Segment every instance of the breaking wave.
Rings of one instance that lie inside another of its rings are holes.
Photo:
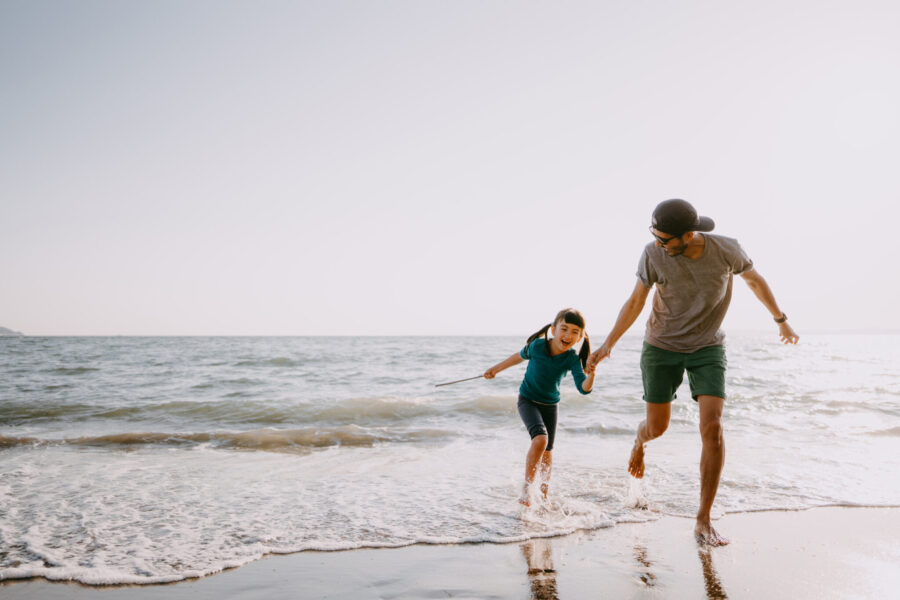
[[[516,415],[515,399],[511,397],[487,396],[448,404],[425,398],[359,397],[324,403],[289,403],[251,398],[236,391],[222,399],[205,401],[199,400],[176,400],[116,407],[92,405],[84,402],[55,404],[11,403],[3,407],[4,421],[21,426],[35,420],[62,419],[69,421],[95,421],[99,420],[196,422],[204,424],[235,425],[247,424],[270,425],[325,423],[330,425],[361,423],[385,425],[415,419],[445,416],[450,413],[483,417]]]
[[[0,436],[0,448],[55,446],[118,447],[150,445],[179,447],[206,444],[219,448],[246,450],[258,450],[279,452],[302,451],[333,446],[369,447],[382,443],[416,443],[439,442],[455,437],[452,432],[435,429],[426,429],[401,431],[385,428],[366,428],[352,425],[344,427],[288,430],[264,429],[242,432],[210,432],[188,433],[134,432],[60,439]]]

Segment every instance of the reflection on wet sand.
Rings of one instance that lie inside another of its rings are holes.
[[[698,553],[701,563],[706,592],[708,600],[724,600],[728,598],[714,565],[711,552],[708,547],[699,547]],[[640,567],[637,573],[638,579],[648,587],[654,587],[657,583],[657,577],[651,570],[653,565],[648,557],[648,552],[646,546],[638,544],[634,546],[634,558]]]
[[[652,565],[647,556],[647,550],[645,546],[639,544],[634,547],[634,555],[635,559],[642,568],[638,573],[639,578],[647,587],[653,587],[656,582],[656,577],[651,570]]]
[[[533,539],[523,544],[522,548],[528,567],[528,575],[531,586],[531,600],[559,600],[556,581],[556,572],[553,565],[552,550],[552,542],[548,539]]]
[[[705,583],[707,596],[709,600],[727,600],[728,597],[724,589],[714,566],[710,549],[702,547],[698,549],[698,555],[701,561]]]

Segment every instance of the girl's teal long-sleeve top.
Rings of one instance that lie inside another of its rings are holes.
[[[567,372],[571,371],[576,387],[581,394],[590,394],[583,390],[583,383],[586,378],[581,362],[574,349],[570,349],[563,353],[552,357],[549,352],[548,342],[543,338],[538,338],[522,349],[519,356],[529,361],[519,392],[524,397],[533,401],[549,404],[554,404],[560,402],[560,394],[559,390],[561,382]]]

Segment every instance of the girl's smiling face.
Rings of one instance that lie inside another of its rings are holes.
[[[570,349],[582,339],[584,333],[581,327],[564,321],[554,324],[551,328],[551,332],[553,336],[550,342],[551,354],[554,355],[560,354]]]

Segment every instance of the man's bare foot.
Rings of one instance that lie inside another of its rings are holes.
[[[720,534],[713,528],[709,522],[703,523],[698,522],[694,531],[696,541],[700,544],[715,547],[723,546],[729,544],[729,540]]]
[[[628,467],[629,473],[634,477],[639,479],[643,477],[644,473],[644,446],[636,441],[633,447]]]

